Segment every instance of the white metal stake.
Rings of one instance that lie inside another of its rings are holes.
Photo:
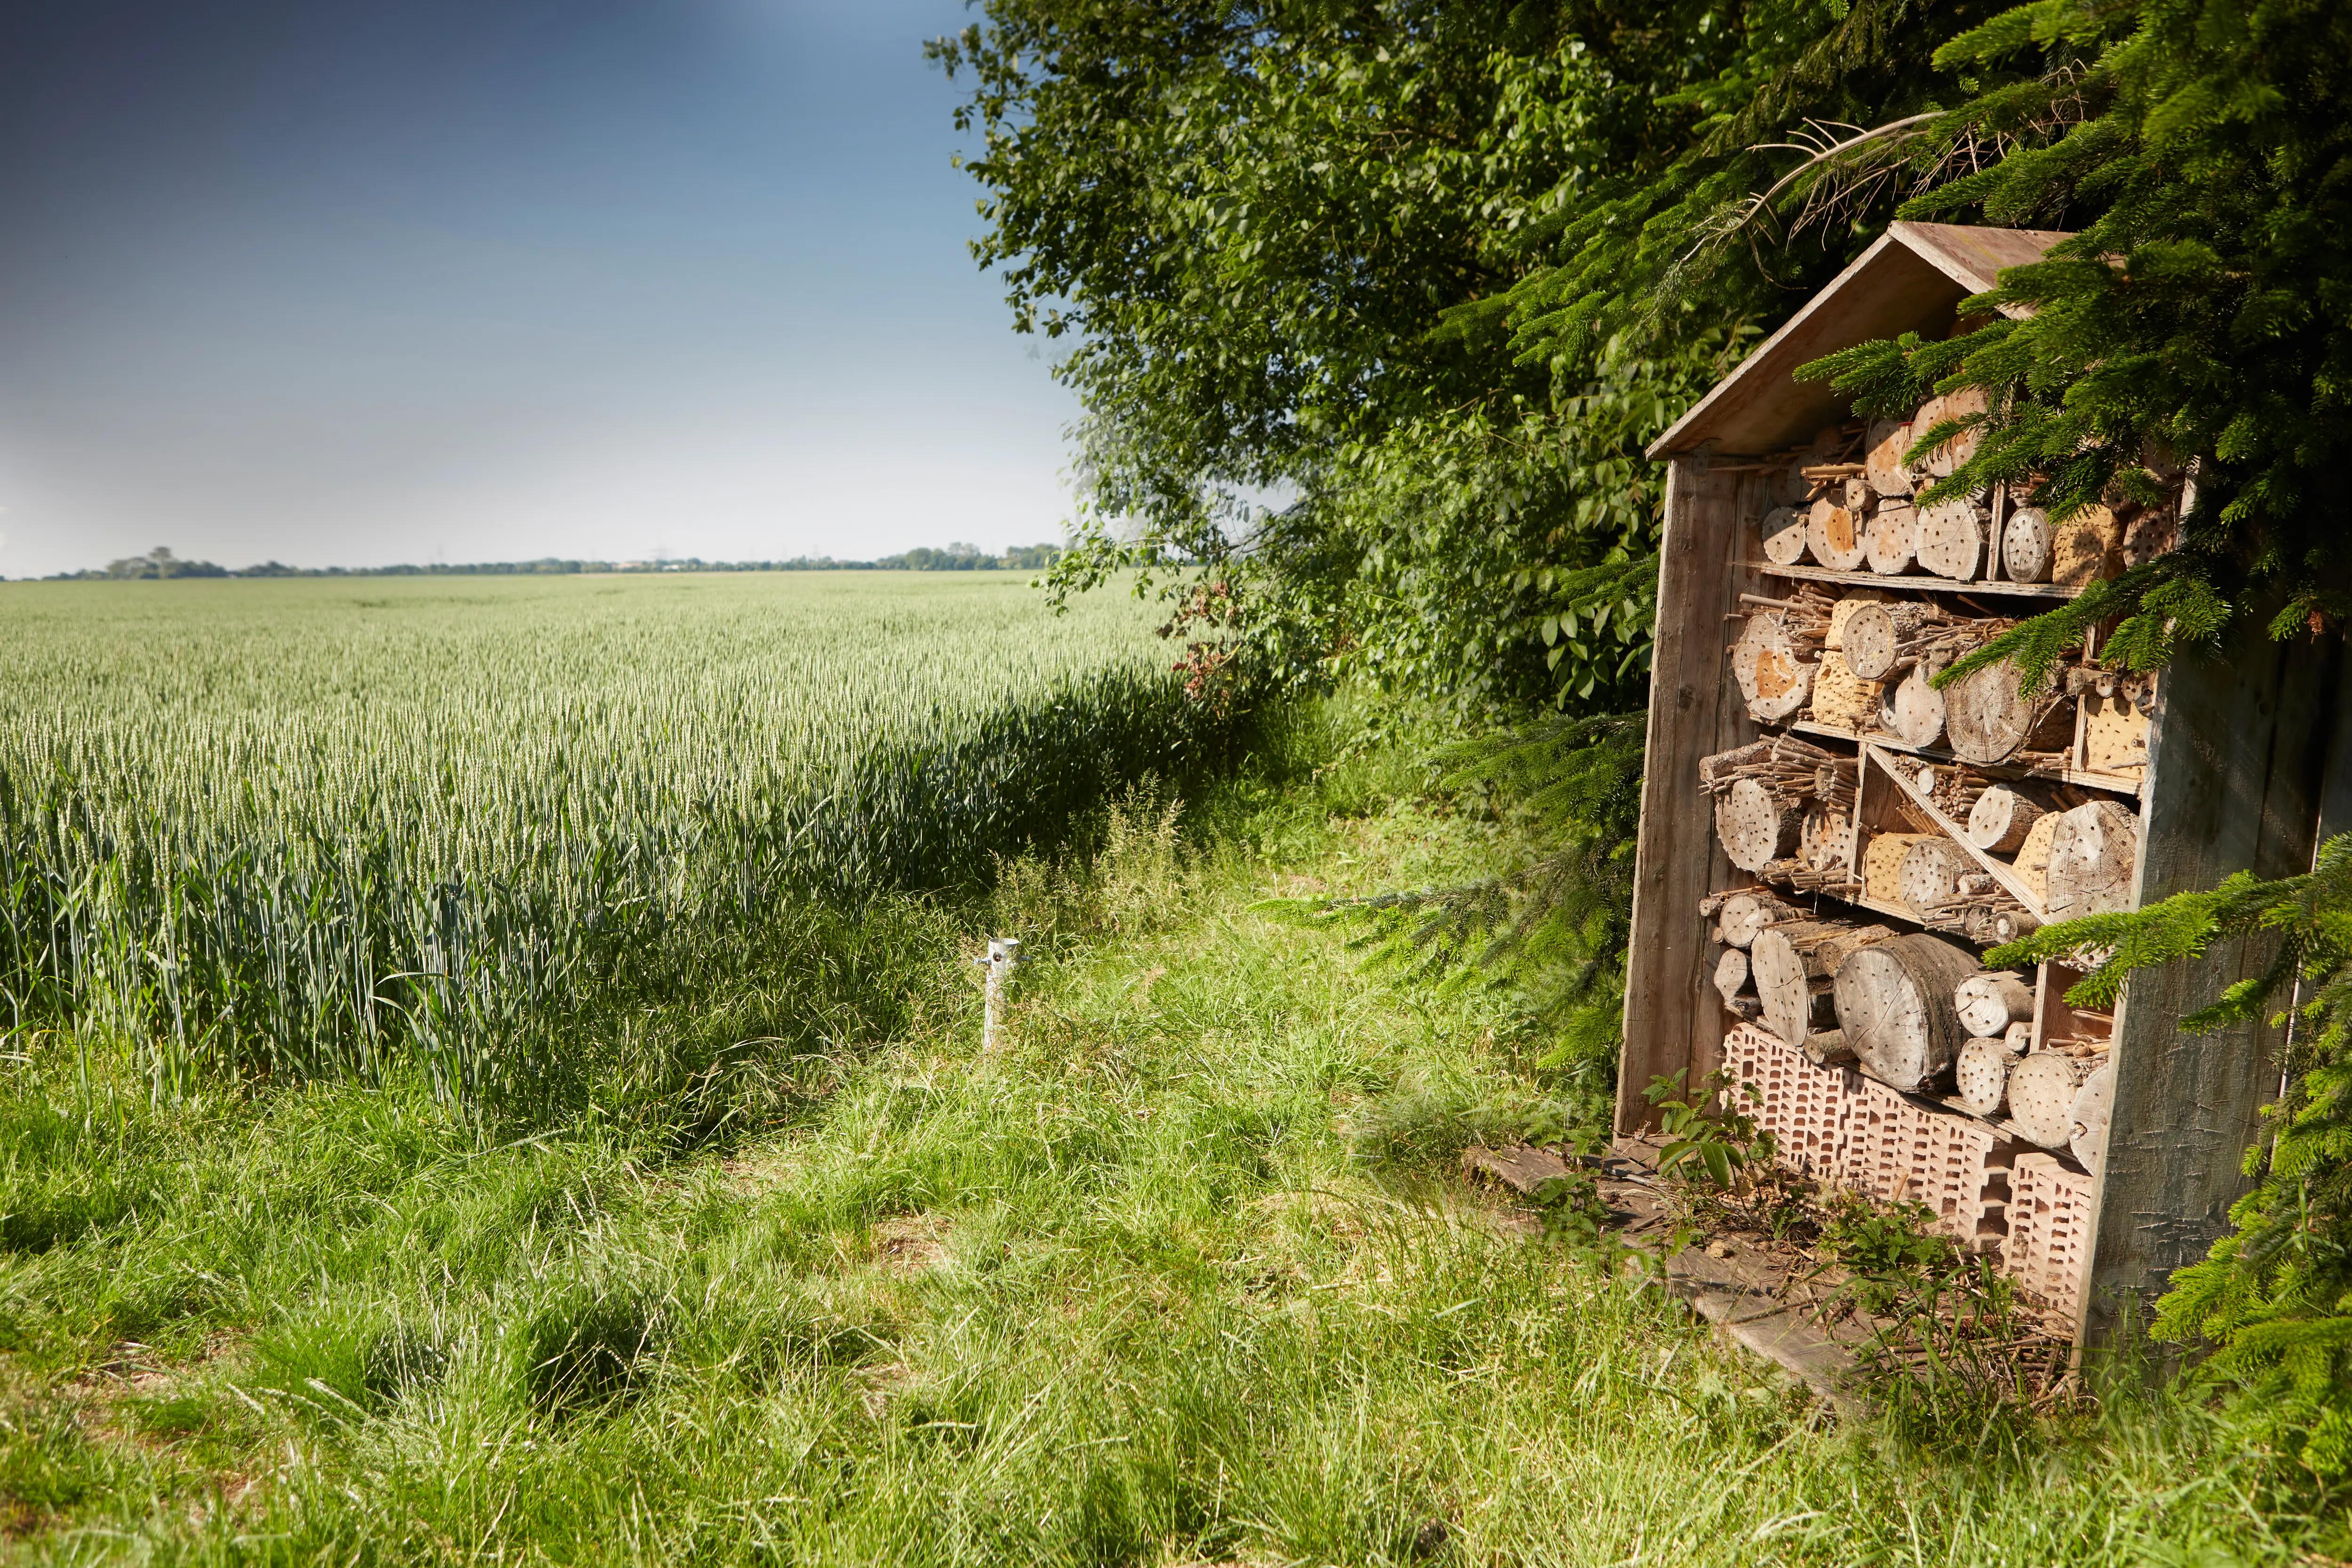
[[[985,969],[983,1053],[995,1053],[1000,1044],[1000,1026],[1005,977],[1013,966],[1019,962],[1019,939],[991,939],[987,956],[978,961]]]

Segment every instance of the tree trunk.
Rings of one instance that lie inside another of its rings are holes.
[[[1716,829],[1726,853],[1735,866],[1753,873],[1761,873],[1769,863],[1790,854],[1798,845],[1802,818],[1800,803],[1780,795],[1754,778],[1739,779],[1717,801]]]
[[[2016,972],[2005,970],[1976,973],[1961,981],[1955,992],[1956,1013],[1972,1037],[2004,1037],[2012,1023],[2032,1020],[2034,1005],[2034,990]]]
[[[1865,464],[1865,476],[1874,489],[1883,498],[1901,498],[1912,495],[1912,481],[1903,457],[1912,439],[1910,425],[1884,420],[1873,426]]]
[[[1798,509],[1782,505],[1769,510],[1761,521],[1760,527],[1762,551],[1767,560],[1778,565],[1794,565],[1802,562],[1806,552],[1805,514]]]
[[[1748,948],[1759,931],[1770,926],[1806,919],[1805,913],[1794,906],[1767,895],[1743,892],[1732,894],[1724,901],[1717,921],[1718,938],[1729,948],[1744,951]]]
[[[1838,966],[1853,952],[1890,939],[1894,933],[1882,925],[1854,926],[1843,921],[1799,921],[1760,931],[1750,948],[1750,972],[1764,1011],[1764,1026],[1790,1045],[1801,1045],[1816,1026],[1827,1026],[1835,1015],[1830,993]]]
[[[1977,870],[1977,865],[1942,836],[1921,836],[1908,847],[1897,867],[1896,882],[1902,902],[1911,908],[1924,923],[1951,901],[1965,896],[1960,879]]]
[[[2010,1070],[2007,1090],[2011,1119],[2028,1140],[2049,1150],[2067,1147],[2072,1136],[2071,1110],[2077,1090],[2097,1064],[2094,1058],[2074,1057],[2053,1051],[2036,1051],[2020,1058]]]
[[[1883,696],[1879,718],[1883,727],[1911,746],[1924,748],[1935,745],[1944,735],[1948,721],[1948,700],[1945,693],[1931,687],[1923,667],[1915,665],[1900,682]]]
[[[1971,426],[1928,452],[1923,463],[1928,474],[1938,479],[1948,477],[1974,456],[1979,441],[1978,428]],[[1936,418],[1931,421],[1925,418],[1926,409],[1913,421],[1917,436],[1924,436],[1934,423],[1983,414],[1988,410],[1985,395],[1981,389],[1965,388],[1934,401]]]
[[[2003,524],[2000,549],[2002,568],[2009,580],[2020,583],[2040,583],[2049,580],[2054,565],[2054,531],[2044,510],[2038,507],[2013,508]]]
[[[1810,695],[1827,622],[1775,611],[1751,615],[1729,654],[1733,674],[1751,716],[1764,722],[1782,720],[1801,710]]]
[[[2101,799],[2061,815],[2051,841],[2043,904],[2053,921],[2130,909],[2138,839],[2137,817],[2118,804]]]
[[[1749,952],[1751,972],[1761,1009],[1761,1025],[1785,1043],[1799,1047],[1822,1018],[1828,986],[1809,973],[1803,957],[1778,927],[1759,931]]]
[[[1907,500],[1885,503],[1870,516],[1863,532],[1864,559],[1870,570],[1883,575],[1900,575],[1909,571],[1916,561],[1918,543],[1917,513]]]
[[[2014,660],[2004,660],[1977,670],[1956,682],[1944,692],[1948,706],[1946,723],[1951,750],[1962,762],[1995,764],[2010,758],[2036,740],[2053,741],[2056,736],[2043,732],[2057,710],[2060,698],[2028,698],[2020,691],[2021,674]]]
[[[1966,818],[1966,837],[1974,847],[1995,853],[2013,853],[2023,843],[2034,822],[2043,815],[2043,808],[2008,785],[1994,785],[1982,791]]]
[[[1830,612],[1830,619],[1824,640],[1824,648],[1843,650],[1844,628],[1853,616],[1865,606],[1888,602],[1889,596],[1882,591],[1874,589],[1852,589],[1836,600]]]
[[[1862,680],[1884,679],[1895,670],[1906,647],[1927,625],[1947,619],[1942,611],[1922,603],[1860,604],[1845,616],[1843,643],[1847,667]]]
[[[1714,984],[1727,1005],[1747,990],[1749,975],[1749,958],[1747,952],[1737,948],[1727,947],[1720,955],[1714,971]]]
[[[1985,556],[1985,541],[1990,524],[1989,511],[1976,501],[1963,498],[1945,500],[1919,509],[1916,529],[1916,560],[1920,566],[1945,578],[1965,582],[1977,580]]]
[[[1912,1092],[1934,1085],[1947,1077],[1966,1037],[1951,1002],[1958,981],[1977,968],[1976,959],[1965,949],[1941,938],[1914,932],[1853,952],[1838,968],[1833,988],[1836,1019],[1866,1071],[1896,1089]]]
[[[1966,1110],[1978,1116],[1990,1118],[1997,1115],[2005,1102],[2007,1080],[2014,1055],[2006,1040],[2000,1037],[1971,1037],[1962,1046],[1955,1065],[1956,1097]]]
[[[1866,558],[1858,519],[1837,500],[1826,495],[1812,503],[1807,521],[1807,546],[1817,563],[1838,571],[1859,570]]]

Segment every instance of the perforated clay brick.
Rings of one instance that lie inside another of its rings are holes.
[[[1969,1247],[1990,1247],[2001,1243],[2018,1144],[1975,1119],[1929,1109],[1851,1069],[1820,1067],[1766,1030],[1743,1023],[1726,1033],[1725,1070],[1734,1085],[1730,1102],[1774,1135],[1780,1162],[1803,1173],[1833,1179],[1886,1203],[1915,1202],[1933,1210],[1936,1228]],[[1760,1099],[1749,1101],[1741,1088],[1751,1084]]]
[[[2019,1155],[2013,1167],[2004,1265],[2019,1284],[2068,1316],[2079,1314],[2091,1237],[2093,1178],[2067,1168],[2052,1155],[2036,1152]]]

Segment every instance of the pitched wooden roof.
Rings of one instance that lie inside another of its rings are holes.
[[[1726,454],[1757,455],[1799,444],[1845,415],[1845,403],[1822,382],[1799,383],[1791,375],[1797,366],[1863,342],[1913,331],[1939,334],[1948,328],[1958,300],[1992,289],[2001,269],[2039,260],[2066,233],[1898,222],[1648,447],[1650,457],[1659,458],[1707,446]]]

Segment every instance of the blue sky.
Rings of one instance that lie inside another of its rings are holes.
[[[303,565],[574,556],[860,557],[961,539],[994,546],[1057,537],[1067,510],[1063,432],[1076,408],[1048,375],[1045,343],[1012,333],[998,286],[970,260],[978,186],[952,166],[956,89],[921,58],[921,42],[971,19],[955,0],[97,0],[13,9],[0,34],[0,573],[13,578],[89,565],[156,545],[234,566],[272,558]]]

